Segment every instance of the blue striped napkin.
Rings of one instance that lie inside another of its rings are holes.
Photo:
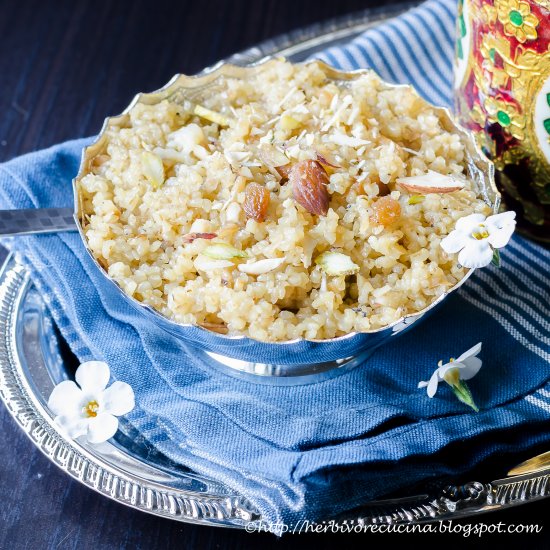
[[[426,322],[382,348],[363,365],[329,381],[297,387],[275,387],[252,384],[205,369],[189,348],[143,322],[98,274],[75,233],[16,238],[4,241],[29,269],[65,339],[81,360],[102,359],[110,363],[113,376],[129,383],[136,393],[137,407],[128,417],[131,428],[166,456],[239,491],[257,507],[266,521],[291,525],[301,519],[315,520],[339,514],[364,502],[418,482],[425,483],[445,475],[460,476],[482,460],[498,454],[510,466],[517,455],[550,440],[550,281],[550,252],[517,236],[503,252],[503,269],[481,269]],[[450,104],[455,6],[453,0],[433,0],[401,17],[369,31],[346,46],[328,50],[321,57],[344,69],[371,66],[389,81],[413,83],[428,100],[440,104]],[[0,208],[69,206],[71,180],[77,170],[81,149],[89,140],[77,140],[0,164]],[[481,411],[476,414],[457,401],[445,387],[431,401],[416,383],[429,378],[439,360],[459,354],[483,340],[483,367],[470,386]]]
[[[451,106],[452,102],[453,63],[456,7],[456,0],[430,0],[419,7],[366,32],[344,47],[330,48],[316,57],[336,67],[346,70],[352,70],[369,67],[375,70],[384,80],[397,84],[412,84],[423,97],[435,105]]]

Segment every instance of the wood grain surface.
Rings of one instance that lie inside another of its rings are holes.
[[[149,91],[160,87],[176,72],[193,73],[221,58],[268,38],[308,24],[380,4],[384,0],[179,0],[175,1],[35,0],[0,0],[0,161],[72,138],[92,135],[98,131],[105,116],[120,112],[137,91]],[[391,535],[303,535],[278,539],[268,534],[249,534],[231,529],[200,527],[157,518],[113,502],[72,480],[44,457],[18,428],[5,409],[0,404],[0,550],[37,549],[251,549],[290,548],[379,547],[397,541],[412,548],[444,545],[449,548],[482,545],[486,547],[528,544],[532,548],[550,548],[546,528],[539,536],[507,535],[465,538],[460,534],[441,536]],[[476,520],[488,523],[537,523],[545,526],[549,502],[543,501],[507,511],[490,514]]]

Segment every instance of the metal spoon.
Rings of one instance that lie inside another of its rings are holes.
[[[65,231],[76,231],[77,227],[74,218],[74,210],[71,206],[66,208],[47,208],[4,210],[0,210],[0,237],[46,233]]]

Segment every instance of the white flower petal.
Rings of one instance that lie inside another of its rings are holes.
[[[468,240],[467,234],[461,231],[455,229],[446,237],[442,240],[440,244],[443,249],[446,253],[451,254],[458,252],[467,244]]]
[[[463,232],[469,234],[480,224],[484,222],[486,218],[483,214],[473,214],[460,218],[455,225],[455,229]]]
[[[55,423],[59,425],[62,429],[62,430],[66,432],[69,437],[73,439],[86,434],[88,430],[89,419],[73,415],[62,415],[55,418]]]
[[[467,359],[467,358],[476,356],[480,353],[482,346],[482,342],[479,342],[479,343],[472,347],[462,354],[455,360],[458,362],[463,362],[463,360]]]
[[[84,396],[82,390],[74,383],[76,382],[66,380],[55,386],[48,400],[48,406],[54,415],[73,415],[77,414]]]
[[[515,225],[515,221],[516,213],[513,211],[508,211],[501,213],[490,216],[486,219],[485,223],[486,227],[499,229],[511,225]]]
[[[102,412],[117,416],[123,415],[131,411],[135,405],[135,398],[134,393],[130,385],[124,382],[116,381],[100,395],[100,404]]]
[[[428,397],[433,398],[437,390],[439,381],[440,380],[439,375],[439,369],[437,369],[433,374],[428,383],[427,388],[427,393]]]
[[[454,360],[439,367],[438,372],[440,381],[443,381],[447,372],[453,369],[457,369],[459,370],[463,368],[463,365],[456,360]]]
[[[75,375],[76,381],[85,393],[95,393],[103,391],[108,383],[110,376],[110,371],[109,367],[105,362],[97,361],[89,361],[81,364],[78,368]]]
[[[468,357],[462,361],[462,367],[460,370],[460,380],[468,380],[474,377],[479,371],[482,365],[482,360],[477,357]]]
[[[419,382],[417,387],[420,388],[424,388],[428,386],[428,382],[426,381],[421,381]]]
[[[491,232],[487,240],[493,248],[501,248],[507,245],[511,237],[515,230],[515,221],[513,223],[502,228],[498,229],[490,229]]]
[[[118,420],[114,415],[104,413],[96,416],[88,420],[88,425],[87,438],[89,442],[95,444],[103,442],[114,436],[118,428]]]
[[[477,268],[484,267],[491,263],[493,255],[493,251],[486,239],[479,240],[470,239],[466,246],[459,252],[458,260],[461,265],[468,268]]]

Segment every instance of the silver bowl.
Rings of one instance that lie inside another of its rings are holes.
[[[206,90],[214,94],[222,89],[221,76],[245,79],[251,74],[265,70],[275,59],[268,57],[254,64],[243,66],[221,63],[195,76],[176,75],[163,87],[153,93],[138,93],[122,114],[107,118],[97,139],[83,151],[79,172],[73,181],[75,218],[80,235],[92,260],[108,282],[143,316],[193,349],[193,353],[202,357],[206,365],[259,382],[274,383],[308,383],[338,374],[361,363],[379,346],[409,329],[429,314],[470,277],[471,269],[460,281],[423,310],[404,316],[387,327],[361,332],[354,332],[335,338],[319,340],[303,339],[275,342],[261,342],[241,334],[220,334],[201,326],[175,323],[152,308],[127,295],[97,261],[88,246],[83,228],[84,219],[80,194],[80,180],[87,172],[90,161],[104,150],[107,141],[106,130],[115,125],[122,125],[129,117],[129,111],[138,103],[150,105],[166,100],[178,103],[192,99]],[[497,213],[500,202],[500,195],[495,186],[493,165],[478,148],[472,135],[458,124],[447,109],[436,107],[436,111],[446,127],[459,133],[465,148],[468,177],[475,183],[479,195]],[[351,81],[372,70],[343,72],[317,60],[307,63],[319,63],[330,79],[337,81]],[[386,88],[400,88],[405,86],[382,83]]]

